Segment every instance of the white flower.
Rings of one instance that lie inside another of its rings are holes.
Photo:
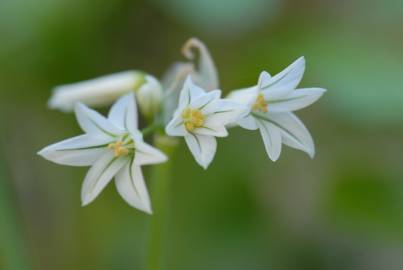
[[[141,112],[148,115],[150,110],[154,109],[155,104],[159,104],[161,100],[161,94],[162,90],[158,80],[151,76],[139,71],[126,71],[72,84],[59,86],[55,88],[48,104],[50,108],[59,109],[66,112],[71,111],[74,109],[76,103],[80,102],[90,106],[102,106],[109,105],[116,101],[119,97],[132,91],[139,92],[141,96],[141,103],[139,104]],[[154,99],[151,101],[147,100],[144,92],[153,94],[147,96]]]
[[[137,127],[137,111],[134,93],[132,93],[120,98],[112,107],[107,118],[80,103],[75,106],[75,111],[78,122],[85,134],[62,141],[44,148],[38,154],[49,160],[59,164],[74,166],[91,166],[84,180],[81,196],[83,206],[92,202],[114,177],[118,192],[128,204],[145,212],[151,213],[150,201],[140,166],[150,164],[162,163],[168,159],[161,151],[145,143],[140,132]]]
[[[262,72],[257,85],[246,89],[235,91],[230,94],[229,99],[236,101],[249,107],[249,113],[237,122],[242,127],[246,129],[253,130],[259,129],[263,139],[267,154],[275,162],[280,156],[282,143],[294,148],[304,151],[313,157],[315,152],[313,140],[309,132],[303,124],[292,112],[301,109],[310,105],[319,99],[326,90],[321,88],[308,88],[296,89],[303,76],[305,68],[305,59],[301,57],[283,71],[272,77],[268,72]]]
[[[189,75],[180,94],[178,107],[175,112],[173,118],[166,127],[166,134],[173,136],[184,136],[186,142],[191,152],[196,160],[202,167],[206,169],[213,159],[216,151],[217,143],[215,137],[224,137],[228,135],[225,125],[236,120],[245,110],[245,107],[234,102],[226,100],[220,98],[221,94],[221,90],[214,90],[207,93],[201,88],[195,85]]]

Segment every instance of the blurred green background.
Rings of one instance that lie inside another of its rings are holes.
[[[58,166],[40,158],[34,153],[48,144],[80,133],[73,115],[47,109],[46,103],[53,86],[134,68],[160,76],[173,61],[182,60],[179,49],[189,37],[196,36],[207,44],[216,62],[223,91],[254,84],[263,68],[275,74],[303,54],[307,60],[307,69],[301,86],[319,86],[329,89],[324,97],[313,106],[298,113],[315,138],[317,154],[313,161],[302,152],[285,148],[279,161],[274,163],[267,158],[259,134],[243,130],[233,130],[227,139],[221,139],[215,160],[206,172],[197,165],[184,145],[175,153],[169,217],[164,262],[166,269],[185,270],[225,269],[282,270],[297,269],[352,270],[403,269],[403,27],[403,0],[370,1],[360,0],[244,0],[151,0],[145,1],[113,0],[0,0],[0,269],[22,270],[73,269],[144,269],[150,217],[126,205],[111,185],[88,207],[80,208],[80,188],[86,169]],[[151,187],[150,171],[147,167],[146,174]]]

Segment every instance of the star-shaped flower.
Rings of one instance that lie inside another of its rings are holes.
[[[144,165],[161,163],[167,160],[166,156],[159,150],[147,144],[143,141],[141,132],[137,129],[137,111],[134,93],[132,93],[120,98],[112,107],[107,118],[80,103],[75,106],[75,111],[78,122],[85,134],[62,141],[44,148],[38,154],[49,160],[59,164],[74,166],[91,166],[83,182],[81,197],[83,206],[92,202],[114,177],[117,189],[124,200],[130,205],[148,213],[152,212],[148,193],[140,166]]]
[[[291,112],[307,107],[319,99],[326,90],[321,88],[308,88],[296,89],[303,76],[305,68],[305,59],[301,57],[283,71],[273,77],[265,71],[260,74],[259,80],[257,85],[249,88],[232,92],[229,97],[231,99],[249,107],[249,113],[237,122],[241,127],[251,130],[260,130],[268,156],[275,162],[280,156],[282,143],[294,148],[307,152],[312,158],[315,152],[313,140],[309,132],[301,121]]]
[[[173,136],[183,136],[191,152],[196,160],[202,167],[206,169],[213,159],[216,151],[217,146],[216,137],[224,137],[229,134],[224,126],[234,121],[245,111],[245,106],[220,98],[221,94],[221,90],[215,90],[207,92],[194,84],[190,76],[188,76],[181,91],[179,99],[179,104],[174,114],[173,119],[166,125],[166,134]]]

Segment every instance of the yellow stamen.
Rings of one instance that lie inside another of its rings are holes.
[[[196,128],[201,127],[203,126],[205,119],[205,117],[202,112],[198,109],[195,109],[188,108],[184,109],[181,115],[184,121],[184,125],[187,131],[191,132],[192,131]]]
[[[121,145],[123,145],[123,142],[121,141],[117,141],[113,143],[110,143],[108,146],[108,148],[114,150],[114,153],[115,157],[124,156],[128,155],[129,154],[129,150],[125,147]]]
[[[252,108],[254,111],[267,112],[268,110],[268,105],[265,99],[264,98],[263,94],[259,94]]]

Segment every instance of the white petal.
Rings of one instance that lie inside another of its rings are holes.
[[[259,88],[262,90],[266,100],[281,97],[286,95],[297,87],[303,76],[305,68],[305,61],[304,57],[301,57],[281,72],[274,76],[270,78],[262,71],[259,81]]]
[[[251,115],[250,114],[243,118],[242,118],[239,120],[237,122],[238,125],[245,129],[252,130],[257,130],[258,128],[255,118]]]
[[[256,121],[256,123],[259,128],[262,138],[263,139],[266,151],[269,157],[272,161],[276,161],[279,157],[281,152],[281,135],[280,131],[276,126],[271,123],[267,121],[261,120]]]
[[[266,71],[262,71],[260,74],[258,81],[258,88],[261,89],[270,85],[270,84],[272,80],[272,76]]]
[[[121,129],[131,132],[138,129],[138,118],[136,101],[134,93],[130,93],[120,98],[112,107],[109,113],[108,118],[111,122]]]
[[[188,76],[181,91],[179,100],[179,104],[178,108],[182,109],[189,105],[192,101],[203,94],[205,94],[204,90],[193,83],[191,76]]]
[[[195,38],[192,38],[187,41],[182,49],[183,54],[190,60],[194,60],[195,56],[192,49],[198,50],[199,62],[199,66],[198,64],[197,70],[192,76],[196,82],[204,88],[210,90],[217,89],[219,85],[217,71],[215,65],[209,52],[206,46],[199,40]]]
[[[89,108],[82,103],[78,103],[75,107],[75,111],[77,120],[79,124],[83,131],[94,136],[105,137],[113,137],[118,135],[124,132],[118,128],[110,122],[103,116],[97,112]]]
[[[77,166],[89,166],[93,164],[97,158],[105,152],[108,144],[112,141],[111,138],[103,137],[92,137],[89,135],[83,135],[74,137],[51,145],[46,147],[37,153],[46,159],[56,163],[64,165]]]
[[[202,135],[206,135],[218,137],[224,137],[228,136],[228,134],[227,130],[224,125],[217,125],[215,126],[206,124],[204,127],[196,128],[197,129],[193,130],[193,133]]]
[[[151,146],[142,141],[135,141],[135,164],[139,166],[143,165],[154,164],[162,163],[166,161],[167,161],[167,156],[162,152],[158,149]]]
[[[204,94],[200,95],[192,101],[189,105],[189,107],[196,109],[202,109],[207,106],[212,102],[220,98],[221,94],[221,91],[219,90],[214,90]]]
[[[185,137],[185,140],[192,154],[197,162],[206,170],[213,159],[216,152],[217,144],[215,137],[211,136],[188,133]]]
[[[135,162],[129,162],[116,174],[115,182],[117,189],[119,193],[126,202],[131,206],[152,215],[151,205],[149,195],[145,184],[143,175],[140,166],[135,165]]]
[[[116,158],[112,152],[113,151],[108,151],[99,158],[93,165],[88,172],[84,180],[81,192],[81,198],[83,206],[87,205],[93,201],[101,192],[105,187],[124,165],[129,162],[129,158]]]
[[[255,86],[252,87],[233,91],[227,96],[228,99],[238,103],[243,104],[250,107],[255,103],[259,92],[259,88]]]
[[[56,108],[65,111],[72,111],[76,103],[81,102],[89,106],[101,106],[108,105],[115,101],[120,96],[133,90],[136,84],[143,80],[143,74],[135,71],[127,71],[113,74],[86,81],[56,87],[53,92],[52,96],[48,103],[50,108]]]
[[[219,99],[221,100],[216,100],[212,102],[206,106],[202,109],[203,114],[207,116],[205,126],[213,126],[226,125],[232,122],[236,122],[236,121],[249,113],[249,108],[246,106],[232,101],[227,99]]]
[[[283,142],[289,146],[306,152],[311,158],[314,156],[315,152],[313,140],[309,132],[301,121],[292,113],[270,113],[266,114],[265,118],[280,129],[283,140]]]
[[[285,112],[298,110],[306,107],[310,105],[319,99],[323,94],[327,90],[319,88],[306,88],[304,89],[298,89],[292,92],[286,96],[282,98],[277,99],[268,101],[268,112]]]
[[[183,124],[183,120],[180,114],[176,114],[172,120],[166,125],[165,130],[166,133],[171,136],[184,136],[187,132]]]

